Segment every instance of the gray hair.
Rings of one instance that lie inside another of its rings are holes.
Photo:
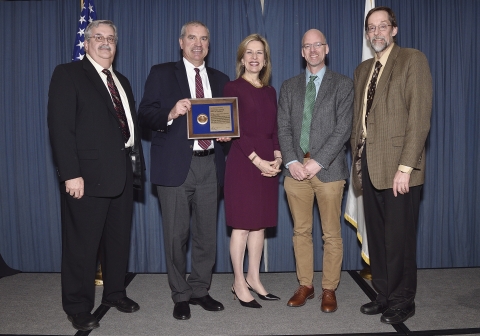
[[[198,25],[204,27],[207,31],[207,36],[209,41],[210,39],[210,33],[208,27],[203,23],[199,21],[191,21],[184,24],[181,29],[180,40],[181,38],[182,40],[186,33],[186,27],[190,25]]]
[[[109,20],[95,20],[88,24],[88,25],[85,30],[84,35],[85,33],[85,40],[88,40],[91,36],[91,31],[93,28],[97,28],[102,24],[108,25],[113,29],[115,41],[118,41],[117,29],[113,22]]]

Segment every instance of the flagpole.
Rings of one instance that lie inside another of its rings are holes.
[[[93,21],[97,19],[96,11],[94,3],[94,0],[87,0],[86,4],[85,0],[80,0],[80,14],[78,22],[78,27],[76,32],[73,50],[71,60],[73,62],[77,61],[81,61],[85,55],[84,42],[85,44],[85,31],[88,24]],[[102,268],[99,262],[97,269],[95,280],[95,286],[103,286],[103,279]]]
[[[367,234],[366,233],[364,212],[363,203],[363,196],[361,191],[358,191],[353,188],[352,180],[353,172],[353,163],[350,178],[350,182],[345,210],[344,218],[357,229],[357,237],[360,242],[362,247],[361,256],[365,263],[369,265],[370,263],[368,248]],[[362,23],[362,62],[375,56],[374,53],[367,40],[365,33],[364,26]],[[375,7],[375,0],[365,0],[365,6],[364,19],[370,10]]]

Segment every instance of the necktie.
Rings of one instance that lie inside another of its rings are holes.
[[[373,101],[375,94],[377,81],[379,72],[382,66],[382,64],[377,60],[375,67],[372,77],[369,84],[367,95],[367,99],[365,119],[365,127],[367,127],[367,119],[370,112]],[[365,142],[365,138],[362,129],[362,134],[358,144],[357,145],[357,155],[355,156],[354,165],[355,172],[359,178],[360,184],[362,183],[361,160],[364,148]]]
[[[200,69],[194,67],[195,73],[196,71],[195,80],[196,98],[204,98],[204,94],[202,80],[200,74]],[[209,147],[211,143],[211,139],[207,139],[203,140],[198,140],[198,143],[201,148],[205,150]]]
[[[115,110],[116,110],[116,114],[120,122],[122,134],[124,138],[125,143],[130,139],[130,133],[125,113],[119,92],[116,86],[111,73],[108,69],[101,70],[107,77],[107,85],[111,94]]]
[[[380,69],[382,65],[378,60],[375,65],[375,69],[372,76],[371,80],[369,84],[367,96],[367,102],[365,120],[365,125],[367,128],[367,120],[373,101],[375,93],[378,76]]]
[[[306,89],[304,105],[303,117],[302,124],[300,142],[300,146],[304,153],[309,152],[309,143],[310,129],[312,117],[313,108],[315,104],[316,92],[314,81],[318,76],[310,76]]]

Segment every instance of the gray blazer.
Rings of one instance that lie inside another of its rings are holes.
[[[350,176],[346,160],[345,145],[350,136],[352,127],[353,101],[354,94],[353,87],[353,82],[350,78],[332,71],[327,68],[316,98],[311,124],[310,141],[310,157],[322,165],[324,167],[315,175],[323,182],[331,182],[346,179]],[[284,165],[296,159],[302,163],[304,154],[300,146],[300,141],[306,85],[305,72],[287,80],[282,84],[278,106],[278,134]],[[283,175],[292,177],[287,169],[283,169]]]

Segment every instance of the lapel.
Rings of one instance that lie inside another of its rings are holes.
[[[361,68],[360,67],[360,71],[358,74],[358,83],[362,84],[361,88],[362,86],[361,96],[357,96],[356,103],[356,110],[357,110],[361,111],[363,107],[363,103],[366,92],[368,89],[369,79],[370,81],[369,75],[370,71],[373,66],[373,64],[375,61],[375,57],[374,57],[364,62]]]
[[[379,81],[377,85],[375,95],[372,104],[371,111],[373,111],[383,92],[387,87],[394,68],[396,63],[397,58],[400,48],[395,44],[392,48],[386,64]]]
[[[300,99],[301,103],[301,114],[303,115],[304,102],[305,98],[306,90],[306,74],[305,72],[298,76],[297,75],[297,79],[295,83],[294,84],[295,86],[299,97],[303,97],[303,99]]]
[[[292,103],[293,108],[292,112],[294,124],[294,129],[300,132],[302,127],[303,115],[304,106],[306,89],[306,73],[304,72],[296,77],[292,83],[294,92],[293,99],[293,105]]]
[[[328,89],[330,86],[329,80],[330,81],[332,77],[332,75],[331,71],[327,68],[318,91],[314,107],[314,112],[318,110],[321,105],[322,100],[324,99]]]
[[[181,60],[175,64],[176,69],[175,71],[175,75],[176,77],[181,90],[182,96],[182,97],[186,97],[191,98],[191,95],[187,77],[185,65],[182,58],[182,60]]]
[[[117,78],[120,82],[123,89],[127,97],[131,116],[135,123],[136,119],[136,113],[135,100],[133,94],[131,90],[130,83],[125,81],[124,79],[125,77],[115,70],[114,71],[114,72]]]
[[[87,57],[84,57],[82,61],[83,63],[83,67],[87,77],[94,85],[94,86],[99,93],[103,99],[107,106],[109,111],[114,115],[117,120],[116,111],[113,104],[112,99],[108,90],[100,76],[93,65],[88,59]]]
[[[218,92],[218,88],[216,84],[217,84],[215,78],[215,74],[214,70],[208,67],[206,67],[208,77],[210,86],[212,91],[212,97],[221,97],[223,96],[223,92]]]

